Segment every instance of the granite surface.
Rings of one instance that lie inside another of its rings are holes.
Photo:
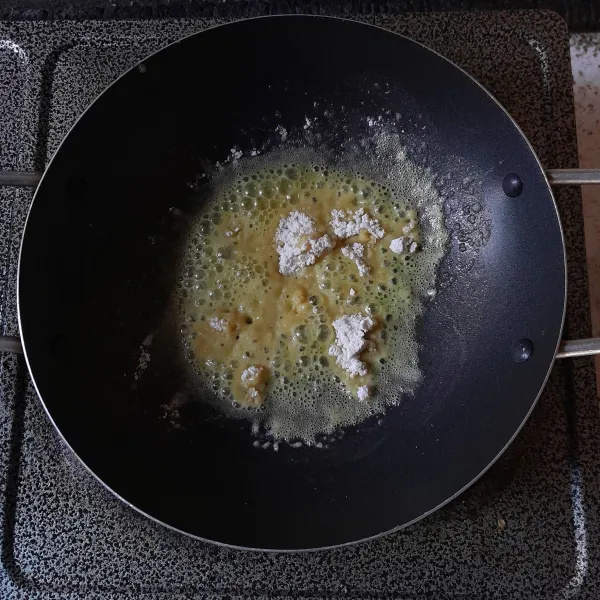
[[[600,427],[591,360],[579,360],[558,364],[536,410],[512,446],[485,477],[453,503],[405,531],[346,549],[284,556],[226,550],[198,542],[162,528],[123,505],[86,472],[61,443],[38,402],[20,358],[4,354],[0,362],[0,598],[223,598],[228,597],[475,598],[597,598],[600,593],[600,503],[598,434]],[[116,22],[0,24],[0,167],[28,169],[43,167],[77,115],[108,82],[153,50],[211,23],[201,20]],[[381,15],[364,18],[427,43],[459,63],[495,93],[517,119],[547,167],[574,167],[577,159],[567,30],[557,15],[542,12],[529,14],[404,16]],[[582,214],[578,190],[563,189],[557,193],[570,263],[567,333],[574,338],[588,335],[589,325]],[[0,298],[0,323],[4,334],[17,333],[14,286],[19,238],[32,192],[25,190],[1,190],[0,195],[0,270],[8,283]]]
[[[555,11],[567,21],[570,28],[579,31],[597,30],[600,26],[600,0],[419,0],[193,0],[3,0],[0,4],[0,19],[137,19],[160,18],[204,18],[252,16],[269,12],[286,13],[302,12],[307,13],[367,14],[392,11],[403,13],[424,12],[471,11],[518,9],[545,9]]]

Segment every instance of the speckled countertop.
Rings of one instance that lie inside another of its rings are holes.
[[[339,14],[385,12],[391,10],[398,12],[430,12],[535,9],[545,9],[554,11],[567,21],[570,29],[578,31],[595,31],[600,29],[600,0],[503,0],[499,2],[495,0],[192,0],[1,0],[0,5],[0,20],[33,19],[37,20],[54,19],[138,19],[178,17],[192,18],[237,15],[241,13],[247,16],[268,12],[327,12]]]

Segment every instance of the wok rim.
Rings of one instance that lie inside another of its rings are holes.
[[[407,528],[436,512],[457,498],[481,478],[494,465],[516,438],[534,410],[545,388],[556,359],[562,338],[566,314],[568,289],[568,277],[566,247],[562,222],[554,194],[545,170],[531,143],[518,124],[510,114],[488,89],[459,65],[423,43],[379,25],[338,16],[306,14],[288,14],[264,15],[219,23],[186,35],[173,41],[151,53],[124,72],[99,93],[74,122],[54,152],[39,181],[28,209],[19,246],[19,254],[17,272],[17,317],[24,357],[36,394],[50,422],[64,444],[89,474],[116,498],[135,512],[155,523],[172,531],[202,542],[216,545],[222,548],[252,552],[292,554],[317,552],[344,548],[371,541]],[[446,500],[408,522],[370,536],[334,545],[308,548],[258,548],[247,546],[240,546],[203,537],[171,525],[137,507],[122,496],[93,471],[75,450],[64,436],[52,416],[39,389],[28,357],[26,340],[22,333],[20,291],[21,273],[21,262],[25,237],[29,219],[45,177],[64,144],[80,121],[104,94],[118,82],[137,68],[147,60],[176,44],[207,31],[235,24],[268,18],[274,19],[309,18],[314,19],[343,21],[380,30],[389,35],[399,36],[437,56],[467,77],[481,89],[505,114],[526,143],[529,150],[539,167],[554,207],[560,234],[564,268],[564,292],[562,316],[555,350],[546,374],[538,392],[524,418],[508,441],[486,466],[470,481]]]

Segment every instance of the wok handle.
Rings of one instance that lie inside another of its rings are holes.
[[[23,353],[23,349],[22,345],[21,340],[18,336],[0,336],[0,352],[7,352],[21,354]]]
[[[600,354],[600,338],[589,338],[578,340],[563,340],[560,345],[556,357],[557,359],[568,358],[572,358]],[[18,336],[0,336],[0,352],[23,353],[23,349],[21,341]]]
[[[39,172],[6,171],[0,171],[0,186],[25,187],[36,187],[41,179],[43,174]]]
[[[600,169],[547,169],[546,174],[551,185],[571,185],[600,184]],[[38,184],[43,174],[39,172],[9,171],[0,171],[0,186],[27,187],[37,187]]]
[[[550,169],[545,172],[551,185],[571,185],[600,184],[600,169]],[[555,358],[570,358],[600,354],[600,337],[578,340],[566,340],[562,342]],[[36,187],[44,174],[37,172],[4,171],[0,171],[0,186],[27,187]],[[0,352],[24,353],[20,338],[15,336],[0,336]]]
[[[549,169],[545,171],[551,185],[555,186],[564,185],[577,185],[600,184],[600,169]]]
[[[43,173],[35,172],[9,171],[0,171],[0,187],[4,186],[19,187],[36,187],[41,179]],[[20,354],[24,353],[20,337],[16,336],[0,336],[0,352],[7,352]]]
[[[556,355],[556,359],[591,356],[600,354],[600,338],[586,338],[588,339],[570,340],[563,340],[560,344],[559,349]]]
[[[571,185],[600,184],[600,169],[547,169],[546,174],[551,185]],[[37,187],[38,184],[43,174],[39,172],[9,171],[0,171],[0,186],[25,187]]]
[[[551,185],[555,186],[564,185],[579,185],[600,184],[600,169],[548,169],[546,174]],[[556,358],[571,358],[596,355],[600,354],[600,338],[588,338],[577,340],[563,340],[560,345],[557,353]]]

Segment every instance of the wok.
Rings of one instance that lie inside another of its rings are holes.
[[[525,136],[496,100],[466,73],[436,53],[404,37],[368,25],[325,17],[283,16],[243,21],[216,27],[170,45],[118,79],[86,111],[63,142],[40,181],[28,217],[21,248],[18,281],[18,307],[22,347],[40,399],[61,436],[92,473],[126,503],[154,520],[194,537],[236,547],[284,550],[325,548],[367,539],[413,523],[453,499],[487,470],[517,434],[538,399],[556,357],[598,353],[598,341],[561,342],[566,293],[566,257],[560,221],[549,183],[599,182],[595,172],[545,172]],[[383,416],[351,429],[327,449],[281,446],[277,454],[253,447],[246,422],[221,418],[200,401],[178,407],[183,426],[173,432],[163,418],[166,399],[174,397],[187,375],[169,345],[154,349],[147,373],[132,386],[141,342],[160,322],[168,305],[187,219],[199,208],[193,185],[206,164],[222,160],[233,147],[245,152],[258,146],[277,148],[276,126],[300,131],[307,117],[318,123],[313,143],[342,153],[345,141],[368,136],[367,116],[393,115],[393,127],[405,137],[410,158],[437,173],[450,235],[447,254],[439,268],[438,292],[428,303],[419,327],[421,383],[416,393]],[[35,185],[40,177],[34,173],[2,173],[0,184]],[[20,350],[19,340],[4,338],[2,349]],[[344,123],[326,116],[326,109],[339,114]]]

